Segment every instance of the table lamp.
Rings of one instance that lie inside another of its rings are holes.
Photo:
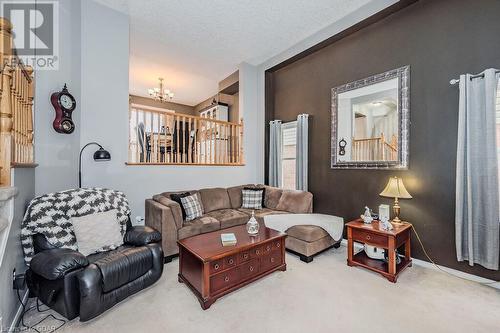
[[[401,178],[395,177],[391,177],[388,183],[384,189],[380,194],[380,196],[394,198],[394,202],[393,211],[395,216],[392,222],[399,223],[401,222],[399,217],[400,213],[399,199],[411,199],[412,197],[408,192],[405,187]]]

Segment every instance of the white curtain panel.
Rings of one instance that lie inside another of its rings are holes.
[[[300,114],[297,118],[296,153],[296,189],[306,191],[308,190],[308,124],[309,114]]]
[[[269,186],[280,187],[282,186],[282,124],[281,120],[270,121],[269,161]]]
[[[498,75],[494,69],[489,69],[483,72],[484,78],[472,78],[471,74],[460,75],[460,91],[458,133],[456,183],[456,248],[458,261],[468,261],[471,266],[477,263],[489,269],[498,270],[499,266],[499,195],[495,104]]]

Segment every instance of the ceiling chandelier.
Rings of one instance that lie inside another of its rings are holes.
[[[156,100],[157,100],[161,102],[166,102],[174,97],[174,93],[172,92],[168,89],[164,89],[163,86],[163,78],[159,78],[159,88],[154,88],[148,89],[148,94]]]

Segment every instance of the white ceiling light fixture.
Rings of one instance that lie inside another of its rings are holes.
[[[174,93],[168,89],[164,89],[163,86],[163,78],[159,78],[159,87],[156,88],[152,88],[148,89],[148,94],[156,100],[162,102],[166,102],[170,100],[174,97]]]

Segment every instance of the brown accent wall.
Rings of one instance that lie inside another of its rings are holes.
[[[489,278],[500,280],[500,272],[487,270],[477,265],[471,268],[465,263],[458,263],[455,254],[455,178],[458,95],[458,87],[449,85],[449,80],[464,72],[477,73],[489,67],[500,68],[500,0],[421,0],[318,51],[266,75],[266,119],[294,120],[299,112],[312,114],[310,122],[309,188],[314,194],[314,211],[342,216],[348,221],[362,214],[365,205],[378,209],[379,204],[392,202],[378,196],[390,176],[401,176],[414,199],[401,201],[402,217],[414,224],[432,258],[439,264]],[[411,116],[410,167],[408,171],[349,170],[330,170],[330,108],[331,88],[351,81],[405,65],[411,65]],[[413,237],[412,255],[417,258],[427,260]]]
[[[198,115],[195,111],[193,106],[190,106],[182,104],[170,102],[160,102],[150,98],[139,96],[133,95],[129,95],[131,103],[133,103],[147,106],[166,109],[175,111],[177,113],[185,114],[197,116]]]

